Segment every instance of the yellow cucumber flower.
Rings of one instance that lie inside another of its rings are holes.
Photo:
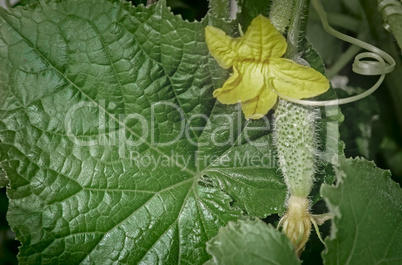
[[[215,90],[213,96],[224,104],[235,104],[241,101],[241,106],[246,118],[258,119],[265,115],[275,104],[278,96],[272,91],[271,86],[284,95],[293,98],[299,99],[313,97],[321,94],[328,90],[329,82],[327,78],[312,68],[298,64],[291,60],[282,58],[287,48],[286,39],[274,28],[269,19],[259,14],[251,23],[244,35],[239,38],[233,38],[227,35],[221,30],[212,26],[206,26],[205,31],[206,42],[210,52],[222,68],[228,69],[233,66],[233,73],[224,84],[223,87]]]

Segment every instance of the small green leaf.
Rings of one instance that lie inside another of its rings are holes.
[[[273,265],[284,264],[289,265],[301,263],[296,256],[292,245],[287,237],[282,233],[278,231],[273,227],[259,220],[247,221],[230,222],[227,226],[220,229],[217,235],[207,243],[207,251],[214,257],[207,264],[228,265],[242,265],[247,264],[260,265]]]
[[[345,264],[355,265],[366,264],[402,264],[402,192],[398,184],[391,180],[389,171],[382,170],[376,167],[374,163],[361,159],[347,159],[340,156],[339,163],[335,168],[338,179],[337,187],[326,185],[322,187],[322,195],[325,199],[330,211],[333,215],[331,235],[325,240],[327,248],[323,254],[324,261],[326,265]]]

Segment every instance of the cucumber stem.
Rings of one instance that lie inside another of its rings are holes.
[[[289,0],[285,1],[282,0],[278,1],[273,1],[271,6],[270,15],[270,19],[275,28],[282,33],[284,33],[289,26],[291,20],[293,8],[295,0]]]

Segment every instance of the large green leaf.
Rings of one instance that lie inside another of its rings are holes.
[[[214,257],[207,264],[232,265],[239,264],[268,265],[287,264],[285,265],[302,264],[296,256],[292,245],[287,237],[270,225],[267,225],[258,219],[254,221],[240,221],[236,223],[231,222],[225,227],[219,230],[218,235],[207,243],[207,250]]]
[[[246,122],[236,106],[221,106],[212,97],[212,90],[222,84],[227,75],[209,55],[204,39],[204,27],[211,23],[226,29],[232,25],[208,17],[200,23],[188,23],[170,13],[163,1],[148,8],[141,6],[135,8],[122,1],[90,0],[44,1],[37,5],[17,8],[10,11],[0,9],[0,162],[10,181],[8,222],[21,242],[19,261],[23,264],[130,263],[199,264],[209,259],[204,243],[214,236],[220,227],[247,214],[261,217],[282,211],[287,189],[276,169],[269,120]]]
[[[402,192],[398,184],[391,180],[389,171],[385,171],[376,167],[374,163],[361,159],[350,159],[340,158],[337,168],[338,183],[337,187],[323,186],[322,193],[330,210],[334,214],[331,236],[325,240],[327,248],[323,255],[325,264],[402,264]]]

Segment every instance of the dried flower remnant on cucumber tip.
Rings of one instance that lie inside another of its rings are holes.
[[[325,244],[319,232],[318,225],[322,225],[326,221],[332,218],[330,214],[313,215],[310,211],[311,208],[309,199],[305,197],[290,196],[287,201],[288,210],[279,222],[278,227],[282,227],[282,230],[290,240],[294,246],[295,252],[299,257],[302,253],[311,233],[311,225],[313,224],[318,237],[323,244]]]
[[[221,30],[212,26],[206,26],[205,31],[206,42],[212,56],[216,59],[220,66],[226,69],[233,67],[233,73],[221,88],[216,89],[213,94],[222,104],[235,104],[240,102],[244,114],[247,119],[258,119],[265,115],[276,104],[278,96],[271,88],[271,86],[282,94],[296,99],[309,98],[322,94],[329,89],[329,82],[327,78],[313,68],[301,65],[282,57],[287,49],[286,39],[282,35],[271,23],[269,19],[259,14],[252,22],[242,37],[234,39]]]

